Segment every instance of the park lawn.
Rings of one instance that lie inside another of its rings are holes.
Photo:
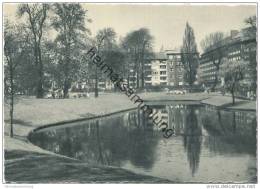
[[[25,98],[20,99],[15,105],[14,112],[14,127],[16,130],[15,134],[25,136],[33,129],[40,126],[50,124],[67,121],[98,116],[129,109],[132,109],[136,107],[136,105],[128,99],[128,97],[122,94],[103,94],[96,98],[92,97],[88,98],[70,99],[47,99]],[[6,105],[4,111],[4,119],[6,123],[10,122],[9,121],[9,109]],[[9,124],[4,124],[7,131]],[[18,125],[23,127],[18,128]]]
[[[207,104],[214,106],[220,107],[224,107],[228,109],[239,110],[246,110],[255,111],[256,109],[256,101],[250,101],[246,100],[238,99],[235,100],[235,105],[232,104],[232,98],[229,96],[224,96],[220,95],[222,96],[213,96],[207,99],[203,100],[202,99],[202,103]]]
[[[47,154],[32,152],[16,150],[10,151],[5,151],[5,181],[8,183],[109,183],[169,183],[170,181],[163,179],[142,175],[136,174],[132,172],[122,169],[114,167],[104,166],[94,166],[75,160],[63,157],[59,157]]]

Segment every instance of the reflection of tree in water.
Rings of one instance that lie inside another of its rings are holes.
[[[198,124],[198,121],[197,116],[195,113],[196,107],[194,106],[188,106],[186,120],[186,122],[184,130],[184,146],[187,152],[187,155],[191,170],[193,176],[195,174],[199,166],[200,157],[201,147],[201,135],[202,133],[201,128]]]
[[[133,130],[133,131],[129,133],[129,135],[131,139],[129,142],[129,147],[128,145],[129,150],[129,154],[131,163],[136,166],[141,167],[148,169],[150,169],[153,165],[155,161],[155,151],[158,140],[152,136],[152,133],[147,132],[144,130],[138,131],[140,130]]]
[[[256,124],[255,120],[256,120],[254,116],[250,117],[247,112],[230,112],[222,110],[212,110],[204,113],[202,119],[203,126],[210,136],[205,139],[205,144],[211,151],[219,153],[246,153],[255,154],[256,150]],[[250,114],[253,115],[253,113]]]
[[[136,166],[141,166],[145,168],[151,168],[155,160],[154,152],[157,144],[158,138],[152,136],[154,131],[150,129],[148,131],[146,128],[143,114],[139,112],[139,117],[136,112],[131,112],[128,120],[124,120],[122,116],[117,116],[107,119],[106,118],[94,121],[87,122],[83,125],[57,129],[51,131],[34,134],[31,138],[35,143],[44,148],[66,156],[77,158],[90,163],[96,163],[119,166],[124,162],[128,160]]]

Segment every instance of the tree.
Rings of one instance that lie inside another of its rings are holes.
[[[21,62],[21,59],[24,59],[24,56],[26,56],[25,49],[26,51],[26,46],[28,43],[25,39],[21,34],[22,34],[22,28],[9,24],[11,23],[7,20],[5,21],[4,32],[4,57],[5,55],[4,62],[4,71],[5,75],[4,80],[4,85],[5,83],[4,89],[5,101],[9,104],[10,108],[10,136],[13,137],[13,125],[14,109],[14,105],[15,95],[17,91],[17,85],[18,81],[17,74],[17,68]]]
[[[224,33],[220,32],[210,33],[203,41],[202,39],[201,45],[205,52],[210,51],[212,52],[209,52],[211,57],[211,60],[213,60],[213,64],[215,67],[214,78],[214,82],[212,88],[213,92],[214,91],[216,86],[217,86],[219,79],[218,77],[219,73],[220,66],[224,57],[225,57],[225,49],[223,45],[224,35]],[[211,51],[212,50],[214,51]]]
[[[138,33],[139,35],[139,42],[141,46],[140,53],[141,75],[141,88],[144,88],[144,67],[145,61],[149,55],[150,56],[151,56],[152,48],[152,44],[153,38],[150,34],[149,30],[146,28],[141,28]]]
[[[95,45],[97,50],[97,54],[98,54],[104,59],[106,59],[106,53],[113,49],[116,43],[116,33],[113,28],[105,28],[98,31],[96,36],[95,39]],[[96,66],[95,69],[95,96],[97,99],[98,95],[98,89],[99,77],[98,66]]]
[[[150,33],[150,31],[146,28],[141,28],[139,29],[128,33],[122,42],[121,47],[122,45],[128,55],[129,63],[131,65],[127,66],[130,68],[127,70],[133,69],[134,73],[134,76],[136,76],[136,87],[139,88],[140,82],[140,77],[141,79],[141,88],[145,87],[144,86],[144,76],[145,78],[144,71],[144,65],[146,60],[153,55],[153,51],[152,47],[153,41],[153,37]],[[128,71],[128,84],[129,82],[129,77],[130,73]]]
[[[241,82],[244,78],[244,75],[247,69],[247,65],[246,61],[242,60],[236,61],[229,61],[226,59],[224,59],[224,61],[222,65],[221,66],[220,72],[220,76],[224,78],[225,85],[224,83],[224,85],[226,90],[230,92],[232,95],[232,103],[234,106],[235,102],[235,92],[239,89],[240,85],[240,80]]]
[[[181,60],[184,67],[184,81],[188,82],[189,86],[192,86],[196,79],[197,70],[198,66],[198,55],[194,32],[192,27],[187,23],[186,22],[186,26],[184,35],[183,40],[183,44],[181,48]]]
[[[256,37],[257,29],[256,20],[256,16],[251,16],[245,20],[245,24],[249,27],[245,29],[245,35],[249,37],[249,38],[255,42],[248,45],[249,51],[249,66],[250,84],[250,90],[256,93],[257,85],[257,65],[256,48]]]
[[[107,65],[111,67],[114,72],[120,76],[120,78],[124,78],[125,66],[125,62],[126,58],[125,57],[125,53],[117,47],[116,48],[106,53],[106,57],[105,61]],[[115,85],[114,86],[114,90],[116,91],[117,89]]]
[[[43,78],[44,76],[43,64],[42,60],[41,43],[43,32],[44,23],[45,23],[47,16],[47,12],[49,8],[48,4],[40,3],[36,3],[38,4],[23,4],[19,5],[18,10],[18,15],[21,17],[26,14],[29,22],[29,27],[32,33],[33,37],[33,42],[34,54],[35,64],[37,68],[38,77],[37,82],[36,98],[43,98],[44,94],[43,84],[44,80]]]
[[[66,98],[68,97],[68,92],[72,81],[78,66],[76,63],[77,58],[75,57],[76,51],[80,48],[81,44],[80,39],[84,38],[84,33],[90,31],[85,28],[85,20],[86,12],[83,8],[79,3],[54,3],[54,10],[55,16],[54,14],[52,25],[58,33],[56,40],[57,45],[60,50],[61,55],[59,61],[62,74],[63,84],[63,97]]]
[[[247,30],[249,35],[251,36],[249,37],[256,38],[257,28],[257,24],[256,26],[257,20],[256,22],[256,17],[255,15],[247,18],[246,18],[244,22],[245,22],[245,24],[249,26],[249,30]]]

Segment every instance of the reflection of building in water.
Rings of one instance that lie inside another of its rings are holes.
[[[155,120],[155,122],[158,122],[159,121],[167,123],[169,129],[173,129],[175,134],[180,135],[180,134],[184,134],[184,129],[186,122],[186,118],[188,114],[188,106],[180,104],[174,104],[172,105],[167,105],[153,106],[153,112]],[[153,120],[147,118],[147,121],[148,127],[154,127],[154,130],[158,130],[158,126],[154,123],[153,124]],[[195,112],[197,116],[198,113],[198,110],[196,108]]]
[[[153,111],[152,115],[155,115],[151,118],[148,118],[147,116],[147,126],[149,127],[153,127],[154,130],[160,130],[159,125],[155,124],[157,123],[161,124],[160,123],[164,122],[168,124],[168,113],[167,109],[165,105],[162,105],[158,106],[152,106],[150,107],[154,110]]]
[[[168,108],[169,116],[167,117],[169,117],[168,121],[169,125],[170,128],[174,129],[174,133],[178,135],[181,134],[183,134],[183,131],[186,119],[185,120],[186,114],[186,106],[179,104],[175,105],[170,105],[166,108]]]

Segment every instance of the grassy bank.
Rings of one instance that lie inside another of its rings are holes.
[[[107,183],[105,182],[114,183],[169,183],[169,181],[162,179],[143,175],[139,175],[123,169],[112,167],[106,167],[92,166],[82,162],[62,157],[59,157],[48,154],[16,150],[11,151],[5,151],[5,178],[8,183],[76,183]]]

